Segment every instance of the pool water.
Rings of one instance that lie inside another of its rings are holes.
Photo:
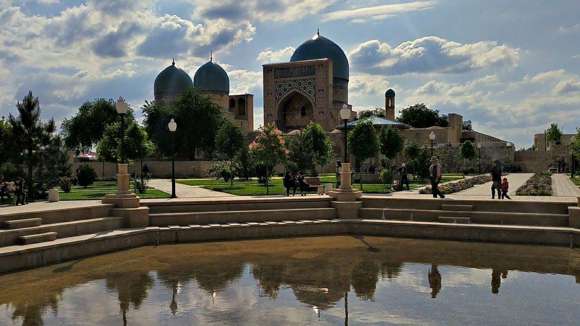
[[[365,237],[342,236],[309,238],[210,243],[146,247],[85,259],[28,271],[0,276],[0,325],[322,325],[579,325],[580,319],[580,251],[562,248]]]

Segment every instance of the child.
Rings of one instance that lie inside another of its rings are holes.
[[[506,177],[504,177],[501,184],[501,199],[508,198],[506,199],[511,199],[508,194],[509,187],[509,183]]]

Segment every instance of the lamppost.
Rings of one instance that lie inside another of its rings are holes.
[[[127,114],[128,110],[128,105],[122,97],[119,97],[116,103],[116,110],[120,117],[121,121],[120,136],[121,142],[121,146],[119,155],[120,163],[126,163],[125,146],[125,115]]]
[[[481,174],[481,151],[482,145],[481,143],[477,143],[477,146],[476,144],[478,151],[478,173]]]
[[[436,133],[435,135],[434,131],[431,131],[429,135],[430,142],[431,146],[431,157],[433,156],[434,150],[434,145],[436,138]]]
[[[172,191],[171,198],[176,198],[175,183],[175,136],[175,132],[177,128],[177,124],[174,119],[175,118],[171,118],[170,122],[168,124],[168,128],[171,133],[172,137]]]
[[[350,111],[347,105],[343,105],[340,111],[340,118],[343,120],[344,124],[344,158],[343,162],[348,164],[348,160],[347,139],[347,133],[348,133],[347,129],[347,125],[348,121],[351,117],[351,109]]]

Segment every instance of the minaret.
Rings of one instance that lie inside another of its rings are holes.
[[[388,89],[385,93],[385,118],[391,120],[395,120],[395,93],[393,89]]]

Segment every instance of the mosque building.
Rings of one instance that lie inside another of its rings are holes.
[[[193,81],[185,71],[177,67],[174,61],[157,76],[154,83],[154,93],[155,101],[160,102],[169,102],[173,101],[187,90],[194,87],[202,94],[206,96],[215,104],[221,108],[226,118],[235,125],[241,128],[242,132],[249,133],[254,130],[253,115],[253,94],[246,94],[230,95],[230,83],[229,78],[225,70],[210,57],[210,61],[199,67],[195,73]]]

